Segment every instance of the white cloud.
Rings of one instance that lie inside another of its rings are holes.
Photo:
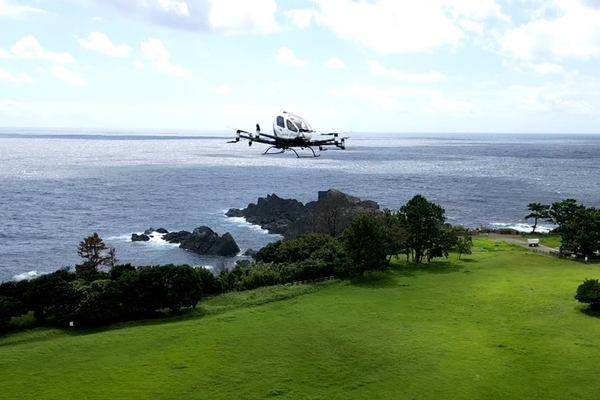
[[[553,14],[557,17],[547,17],[543,16],[524,24],[505,33],[501,41],[501,48],[515,58],[530,60],[557,60],[570,58],[577,59],[588,59],[600,56],[600,7],[591,1],[579,0],[555,0],[551,3]],[[547,3],[544,7],[548,7]]]
[[[74,72],[68,68],[63,65],[56,64],[52,66],[51,71],[52,75],[58,79],[68,83],[72,85],[80,86],[85,84],[84,79]]]
[[[532,69],[539,74],[545,75],[550,74],[552,74],[564,72],[564,68],[561,65],[553,63],[545,62],[543,63],[537,63],[539,64],[534,63],[530,64],[531,69]]]
[[[284,13],[285,16],[291,19],[292,23],[298,28],[303,29],[311,25],[312,21],[317,19],[319,17],[319,13],[313,10],[293,9],[294,10],[289,10]]]
[[[14,74],[4,69],[0,68],[0,81],[5,81],[17,84],[30,84],[34,83],[33,79],[29,75],[25,73]]]
[[[133,0],[93,0],[100,5],[109,4],[120,10],[128,17],[148,20],[154,23],[172,28],[199,31],[217,31],[227,33],[240,33],[244,32],[267,33],[275,31],[277,27],[275,16],[277,8],[276,0]]]
[[[468,112],[472,109],[472,105],[467,101],[451,99],[447,98],[442,92],[437,90],[406,87],[381,87],[363,84],[355,82],[348,87],[333,91],[333,96],[348,97],[357,99],[366,103],[376,109],[381,109],[389,111],[406,111],[413,110],[416,112],[424,112],[439,111],[449,113],[461,113]]]
[[[589,114],[593,112],[594,108],[587,93],[588,87],[584,88],[579,85],[567,84],[551,84],[535,86],[517,85],[511,85],[506,88],[499,91],[498,96],[503,99],[506,103],[519,110],[531,113],[546,113],[556,111],[562,112],[567,111],[583,114]]]
[[[171,13],[179,16],[188,17],[190,16],[189,9],[186,1],[182,0],[157,0],[157,4],[161,10],[167,13]]]
[[[279,64],[300,67],[307,65],[307,61],[299,59],[292,50],[286,47],[283,47],[278,50],[276,57],[276,60]]]
[[[365,46],[381,53],[406,53],[428,51],[447,45],[456,46],[466,37],[466,32],[476,30],[477,24],[490,19],[508,20],[495,0],[434,0],[415,2],[388,0],[363,1],[343,0],[315,0],[317,10],[293,10],[287,13],[296,26],[305,27],[313,21],[330,29],[339,36],[355,40]]]
[[[242,0],[210,0],[209,15],[209,24],[212,29],[234,33],[252,31],[267,33],[274,31],[276,27],[275,19],[274,18],[277,7],[275,0],[256,0],[252,1]]]
[[[211,88],[211,92],[212,92],[217,95],[222,96],[226,96],[230,95],[233,91],[231,87],[228,85],[219,85],[221,86],[216,86]]]
[[[326,65],[328,68],[337,70],[346,68],[345,67],[345,63],[340,59],[336,57],[332,57],[327,60]]]
[[[47,12],[42,9],[26,5],[16,5],[6,0],[0,0],[0,16],[6,17],[17,18],[25,16],[31,14],[43,14]]]
[[[431,82],[445,80],[446,76],[440,72],[436,71],[432,71],[425,73],[413,73],[405,72],[392,68],[388,68],[375,61],[370,61],[368,63],[370,72],[375,75],[382,76],[395,80],[400,81],[425,82]]]
[[[74,57],[68,53],[59,53],[46,50],[40,44],[35,36],[31,35],[27,35],[15,43],[11,48],[10,53],[0,49],[0,56],[7,58],[13,58],[25,60],[33,60],[46,61],[58,64],[71,64],[75,63]]]
[[[181,66],[173,64],[170,60],[170,55],[168,51],[160,40],[155,38],[150,38],[146,41],[141,43],[140,48],[144,59],[153,67],[160,72],[166,75],[177,78],[188,78],[192,76],[191,72]]]
[[[124,57],[128,56],[131,50],[130,47],[125,44],[118,45],[114,44],[106,34],[99,32],[91,32],[87,39],[78,39],[79,44],[83,47],[90,50],[95,51],[110,57]]]

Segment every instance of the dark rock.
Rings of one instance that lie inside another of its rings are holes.
[[[162,234],[167,234],[169,233],[168,230],[167,230],[164,228],[160,228],[155,230],[157,231],[155,232]]]
[[[259,252],[255,250],[250,248],[251,249],[247,249],[243,254],[245,256],[253,258],[256,258],[256,256],[258,253]]]
[[[144,241],[149,241],[150,239],[150,237],[148,235],[144,234],[139,235],[134,233],[133,235],[132,233],[131,240],[133,242]]]
[[[230,233],[226,233],[218,239],[213,245],[210,250],[211,254],[213,254],[228,257],[232,257],[237,255],[240,251],[240,249],[236,242]]]
[[[192,233],[188,231],[180,231],[176,232],[173,232],[162,235],[162,239],[170,243],[180,243],[192,235]]]
[[[180,247],[200,254],[208,254],[208,251],[213,245],[215,243],[218,236],[213,230],[205,226],[197,228],[188,237],[181,241]]]
[[[231,209],[225,214],[230,217],[245,217],[248,222],[253,224],[260,225],[263,229],[267,229],[271,233],[283,234],[289,224],[297,219],[305,213],[305,207],[302,203],[294,199],[285,199],[281,198],[275,194],[271,194],[264,198],[259,198],[256,204],[249,204],[244,210],[236,209]]]
[[[145,230],[144,233],[145,235],[149,235],[153,233],[154,232],[154,228],[149,228]]]
[[[364,212],[369,213],[376,213],[380,212],[379,206],[376,202],[368,200],[364,201],[354,196],[349,195],[340,191],[332,189],[318,192],[318,201],[309,202],[305,205],[295,199],[283,199],[274,194],[263,198],[259,198],[256,204],[249,204],[247,208],[241,210],[237,209],[230,209],[226,215],[231,216],[240,216],[245,217],[247,222],[258,225],[272,233],[280,234],[287,238],[298,236],[307,233],[325,233],[338,236],[350,223],[356,214]]]
[[[240,250],[233,237],[228,232],[222,236],[220,236],[209,227],[204,226],[197,228],[188,236],[181,241],[180,247],[194,252],[199,254],[224,256],[228,257],[237,255]]]

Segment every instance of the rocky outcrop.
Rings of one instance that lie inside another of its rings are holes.
[[[192,233],[188,231],[179,231],[177,232],[172,232],[162,235],[162,239],[170,243],[180,243],[191,235]]]
[[[252,258],[256,258],[256,256],[258,253],[259,252],[253,249],[249,248],[243,254],[244,256]]]
[[[281,198],[275,194],[271,194],[264,198],[259,198],[256,204],[249,204],[244,210],[236,209],[231,209],[225,214],[230,217],[244,217],[247,222],[258,225],[272,233],[280,234],[284,234],[288,226],[294,221],[304,214],[305,211],[304,204],[294,199],[285,199]]]
[[[319,191],[317,201],[310,202],[305,205],[297,200],[281,198],[274,194],[270,195],[265,198],[259,198],[256,204],[250,204],[244,209],[230,209],[225,215],[232,217],[244,217],[248,222],[259,225],[271,233],[280,234],[287,238],[294,237],[307,233],[325,233],[338,236],[350,223],[356,214],[363,212],[370,213],[380,213],[379,205],[373,201],[360,199],[337,190]]]
[[[158,230],[151,230],[161,235],[162,239],[170,243],[178,243],[179,247],[202,255],[213,255],[227,257],[232,257],[237,255],[241,251],[231,234],[227,233],[221,236],[208,227],[204,226],[195,229],[193,232],[186,231],[170,232],[162,233]],[[133,233],[131,241],[149,241],[151,237],[147,234],[138,235]]]
[[[150,240],[150,237],[146,234],[135,234],[135,233],[131,235],[131,241],[134,242],[138,242],[142,241],[145,242]]]

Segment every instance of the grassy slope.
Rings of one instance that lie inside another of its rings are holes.
[[[576,286],[586,277],[600,277],[598,268],[529,253],[524,249],[478,239],[476,253],[465,261],[442,262],[420,268],[401,265],[374,281],[359,283],[337,282],[320,285],[273,288],[218,297],[202,304],[203,317],[183,318],[177,321],[128,324],[106,331],[74,333],[40,329],[0,338],[0,395],[3,399],[56,398],[250,399],[257,398],[336,399],[366,398],[415,399],[522,399],[596,399],[600,388],[596,373],[600,350],[600,319],[585,314],[573,298]]]

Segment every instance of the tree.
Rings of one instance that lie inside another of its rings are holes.
[[[577,288],[577,292],[575,296],[575,299],[582,303],[586,303],[590,304],[590,308],[595,309],[600,309],[600,282],[596,279],[587,279]]]
[[[595,256],[600,250],[600,210],[592,207],[587,208],[580,206],[574,211],[573,215],[569,217],[568,221],[559,227],[562,237],[560,250],[564,253],[572,253],[583,258],[590,258]]]
[[[115,259],[114,248],[112,251],[104,242],[97,233],[95,233],[81,241],[78,246],[78,255],[85,260],[82,263],[76,266],[78,271],[96,271],[99,266],[103,265],[110,266]]]
[[[385,242],[385,234],[380,220],[372,214],[366,214],[362,213],[357,215],[349,226],[345,230],[342,237],[345,249],[352,263],[350,272],[363,273],[369,270],[378,270],[386,268],[388,264]]]
[[[577,210],[583,206],[578,205],[576,199],[568,199],[558,202],[553,202],[549,211],[549,215],[548,222],[551,222],[559,226],[557,229],[560,233],[561,226],[565,226],[574,216]]]
[[[458,254],[458,258],[460,261],[462,254],[472,254],[472,238],[471,234],[469,230],[461,226],[456,226],[451,228],[456,236],[456,241],[455,248]]]
[[[527,205],[530,212],[524,219],[534,219],[534,224],[532,228],[532,233],[535,233],[539,219],[548,219],[550,216],[549,209],[550,211],[550,206],[539,203],[531,203]]]
[[[446,235],[444,223],[445,221],[445,210],[436,204],[428,202],[426,198],[420,195],[416,195],[399,210],[403,217],[408,237],[407,244],[412,256],[414,262],[419,263],[426,257],[429,262],[434,257],[447,254],[451,242]]]
[[[390,210],[386,209],[382,217],[382,227],[384,231],[384,243],[388,257],[388,263],[391,262],[391,257],[401,254],[409,255],[408,246],[408,232],[407,232],[403,215],[399,213],[394,213]]]
[[[1,296],[0,294],[0,329],[2,329],[9,325],[10,321],[13,317],[20,316],[26,312],[24,305],[17,299],[13,297]]]

